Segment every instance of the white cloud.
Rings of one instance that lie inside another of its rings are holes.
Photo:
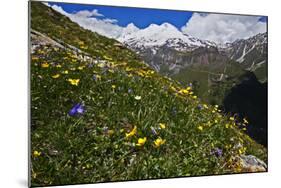
[[[53,5],[47,4],[56,11],[70,18],[72,21],[77,23],[82,27],[98,33],[102,35],[106,36],[110,38],[118,38],[122,32],[123,31],[123,27],[121,27],[116,24],[118,21],[115,19],[103,18],[105,19],[98,19],[95,17],[102,17],[104,16],[95,9],[91,11],[85,10],[80,11],[72,13],[68,13],[64,11],[62,7],[55,5]]]
[[[266,24],[268,23],[263,22],[259,22],[260,17],[256,16],[227,15],[225,14],[204,14],[194,13],[190,20],[188,21],[186,25],[181,28],[182,32],[198,38],[213,41],[219,43],[232,42],[237,39],[244,39],[256,35],[256,34],[266,32]]]
[[[95,9],[91,11],[85,10],[79,11],[74,14],[77,16],[86,18],[95,17],[103,17],[103,15],[97,12],[99,11]]]
[[[46,5],[50,7],[51,7],[51,8],[60,13],[66,16],[69,16],[70,14],[66,12],[62,9],[62,7],[56,5],[52,5],[52,6],[49,4]]]

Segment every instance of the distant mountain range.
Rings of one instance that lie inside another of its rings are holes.
[[[266,67],[267,65],[267,33],[264,33],[256,35],[247,39],[240,39],[231,43],[217,44],[214,42],[200,39],[184,34],[171,24],[167,23],[164,23],[160,25],[152,24],[148,27],[144,29],[140,29],[132,24],[130,24],[124,29],[122,33],[117,39],[119,41],[135,51],[151,66],[158,71],[170,75],[176,75],[181,70],[195,63],[203,64],[207,64],[211,62],[221,63],[221,62],[225,63],[231,61],[237,61],[246,70],[257,72],[257,75],[262,82],[266,81],[267,73]]]

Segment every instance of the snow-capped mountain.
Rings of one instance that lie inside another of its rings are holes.
[[[246,61],[247,60],[247,56],[251,55],[253,53],[258,52],[262,55],[267,53],[267,33],[262,33],[257,35],[256,35],[247,39],[243,39],[237,40],[232,43],[229,43],[225,49],[225,50],[229,55],[230,58],[237,61],[237,62],[242,63]]]
[[[229,58],[236,61],[241,64],[244,68],[251,71],[260,72],[263,70],[264,74],[267,72],[267,48],[268,44],[267,39],[267,33],[261,33],[247,39],[243,39],[237,40],[232,43],[228,44],[228,46],[224,49],[222,49],[222,52],[225,52]]]
[[[131,48],[137,50],[143,50],[148,48],[153,49],[153,52],[156,53],[156,51],[159,47],[164,46],[168,47],[173,48],[178,51],[190,51],[196,48],[201,47],[212,46],[216,46],[216,44],[212,42],[204,40],[201,40],[183,33],[174,26],[168,23],[164,23],[160,25],[154,24],[149,25],[147,28],[141,29],[138,28],[132,24],[130,24],[124,29],[122,34],[116,39],[119,41],[127,45]]]

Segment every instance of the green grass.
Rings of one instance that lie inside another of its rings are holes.
[[[210,104],[222,104],[224,98],[228,93],[234,84],[238,84],[240,82],[239,77],[244,74],[242,67],[235,62],[220,63],[212,62],[210,64],[204,65],[198,65],[190,66],[184,69],[180,70],[179,73],[172,76],[173,79],[177,80],[184,85],[188,85],[189,83],[193,83],[195,91],[194,92],[204,101]],[[224,78],[218,82],[213,81],[219,79],[222,73],[228,76],[228,79]]]
[[[45,31],[51,29],[39,24],[44,23],[50,25],[54,22],[46,12],[56,13],[40,4],[32,2],[32,11],[38,14],[32,14],[32,29],[37,29],[41,26],[40,31],[53,38],[57,37],[67,43],[71,43],[71,36],[81,37],[77,43],[83,41],[88,50],[73,42],[73,45],[89,53],[91,57],[106,60],[106,63],[91,64],[90,61],[83,61],[75,56],[72,50],[56,48],[52,46],[41,46],[31,55],[31,182],[33,186],[102,182],[109,181],[146,179],[233,173],[238,173],[244,171],[230,159],[239,154],[252,154],[266,161],[266,149],[252,140],[238,128],[237,122],[230,120],[228,116],[220,112],[215,106],[205,105],[189,91],[187,95],[183,92],[187,90],[178,83],[153,71],[146,65],[138,60],[134,54],[128,49],[114,49],[111,45],[114,41],[94,34],[100,41],[90,43],[91,38],[83,38],[84,34],[93,35],[76,25],[75,28],[81,30],[81,35],[73,35],[72,30],[64,29],[58,24],[59,30],[55,31]],[[68,114],[71,108],[78,103],[84,104],[85,111],[82,115],[72,116]],[[74,24],[61,15],[55,15],[58,20],[64,20],[64,24],[69,25]],[[143,146],[137,146],[138,138],[148,138]],[[166,141],[157,148],[154,143],[159,137]],[[212,151],[222,148],[222,156],[215,156]],[[129,138],[125,137],[136,126],[136,134]],[[72,85],[67,79],[79,79],[78,85]],[[56,37],[56,32],[61,30],[69,34]],[[161,129],[158,123],[163,123],[167,126]],[[91,45],[105,46],[103,48],[95,48]],[[100,76],[100,79],[93,79],[93,76]],[[156,130],[156,134],[151,131],[152,127]],[[59,74],[57,78],[52,77]]]

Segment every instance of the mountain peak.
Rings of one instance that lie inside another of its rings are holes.
[[[135,25],[134,23],[129,23],[126,27],[127,29],[134,30],[138,30],[140,29],[136,26]]]

